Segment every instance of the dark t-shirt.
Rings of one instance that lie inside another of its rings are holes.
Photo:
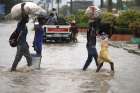
[[[72,32],[73,33],[75,34],[78,33],[78,29],[77,26],[72,26],[70,29]]]
[[[93,47],[94,46],[95,48],[96,44],[96,31],[92,28],[91,27],[87,33],[87,47],[91,47],[92,46]]]
[[[27,45],[26,39],[28,31],[27,28],[26,24],[21,24],[21,22],[19,22],[17,26],[16,31],[20,33],[19,36],[18,41],[18,45],[24,46]]]

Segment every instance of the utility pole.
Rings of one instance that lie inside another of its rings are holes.
[[[51,5],[53,10],[53,0],[51,0]]]
[[[49,8],[49,4],[51,1],[46,0],[45,4],[46,2],[45,6],[46,4],[45,9],[47,12],[48,14]]]
[[[59,15],[59,11],[60,5],[59,7],[60,0],[58,0],[58,17]]]
[[[70,9],[71,15],[73,13],[72,8],[73,10],[73,1],[71,0],[70,3]]]
[[[100,0],[101,6],[100,4],[100,8],[103,8],[104,4],[104,0]]]
[[[112,0],[108,0],[108,11],[111,12],[112,12],[112,6],[113,8]]]
[[[120,10],[121,10],[123,5],[122,4],[122,0],[117,0],[117,9]]]

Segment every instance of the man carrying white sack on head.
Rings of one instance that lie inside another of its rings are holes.
[[[101,11],[97,6],[93,5],[94,6],[89,6],[86,10],[85,14],[88,16],[89,20],[89,24],[93,23],[91,24],[93,24],[95,28],[93,29],[97,30],[98,27],[99,29],[100,22],[101,18],[100,20]]]
[[[11,68],[11,72],[14,71],[16,71],[16,68],[18,64],[22,57],[23,56],[25,56],[27,61],[27,65],[29,68],[32,64],[32,58],[29,51],[29,47],[27,42],[26,39],[28,31],[27,28],[26,23],[28,23],[29,19],[29,17],[26,13],[25,15],[24,7],[25,3],[22,3],[21,6],[21,19],[18,24],[16,30],[19,34],[20,33],[18,37],[17,44],[17,51],[14,62],[13,63]]]
[[[83,67],[83,71],[85,71],[91,63],[93,58],[94,58],[97,68],[98,66],[98,61],[97,63],[98,55],[96,47],[96,30],[98,26],[98,24],[100,21],[101,20],[97,20],[99,16],[99,15],[96,14],[97,8],[94,6],[89,6],[86,11],[85,13],[89,18],[89,26],[87,32],[87,42],[86,46],[88,54],[88,56],[84,66]]]
[[[29,15],[43,14],[46,14],[46,11],[42,8],[36,4],[32,2],[25,2],[24,8],[24,12]],[[21,17],[21,13],[22,15],[21,11],[22,13],[21,8],[21,4],[22,4],[24,3],[20,3],[15,5],[14,5],[11,10],[11,16],[12,18],[16,18]]]

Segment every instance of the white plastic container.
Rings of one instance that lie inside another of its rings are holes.
[[[41,56],[33,56],[32,54],[32,65],[33,69],[40,69],[41,60]]]

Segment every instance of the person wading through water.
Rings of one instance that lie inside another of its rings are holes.
[[[11,68],[11,72],[14,71],[16,71],[16,68],[18,64],[22,57],[23,56],[25,56],[27,61],[27,65],[29,68],[32,64],[32,58],[29,51],[29,47],[27,41],[26,42],[26,37],[28,32],[27,28],[26,23],[28,23],[29,19],[29,16],[25,14],[24,7],[25,3],[22,3],[21,5],[21,9],[22,13],[21,16],[22,16],[20,21],[19,22],[17,26],[16,31],[20,33],[18,38],[17,45],[17,50],[14,62],[13,63]]]
[[[76,21],[74,19],[71,23],[70,31],[72,32],[72,41],[74,42],[78,42],[77,38],[78,34],[78,28],[76,24]]]
[[[96,71],[97,72],[101,71],[100,70],[103,65],[104,62],[105,64],[105,62],[110,64],[111,70],[111,72],[115,73],[114,72],[114,64],[111,58],[108,48],[109,48],[108,41],[108,36],[104,33],[102,33],[101,40],[101,49],[99,54],[98,61],[99,64]]]
[[[98,65],[98,61],[97,63],[98,56],[96,48],[96,33],[95,26],[95,22],[90,22],[89,25],[89,29],[87,33],[87,44],[86,45],[88,53],[88,57],[85,64],[83,68],[83,71],[85,71],[88,67],[92,61],[93,57],[94,59],[97,67]]]
[[[36,52],[37,57],[38,56],[42,56],[42,50],[43,38],[44,30],[43,26],[45,22],[45,18],[42,16],[38,16],[37,18],[38,24],[36,24],[34,25],[35,33],[33,44],[34,49]]]

